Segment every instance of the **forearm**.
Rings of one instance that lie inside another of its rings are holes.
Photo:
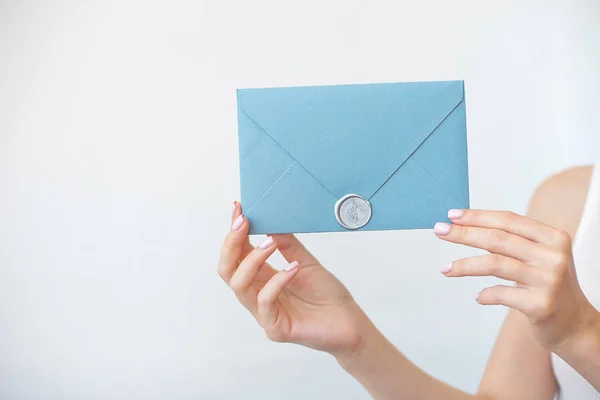
[[[587,322],[579,334],[575,335],[561,346],[555,353],[564,360],[581,375],[598,391],[600,391],[600,313],[594,310],[591,314]]]
[[[367,389],[374,399],[381,400],[401,399],[412,400],[429,400],[434,399],[457,400],[480,400],[480,397],[470,395],[452,387],[434,378],[421,370],[392,345],[369,321],[366,325],[364,339],[360,346],[353,354],[336,356],[338,363],[362,385]]]

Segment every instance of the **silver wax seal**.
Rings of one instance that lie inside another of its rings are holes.
[[[337,201],[335,205],[335,215],[338,222],[341,226],[347,229],[357,229],[366,225],[369,221],[372,214],[371,205],[368,200],[364,199],[362,196],[355,194],[348,194]]]

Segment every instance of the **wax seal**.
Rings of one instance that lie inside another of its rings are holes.
[[[368,200],[364,199],[362,196],[355,194],[348,194],[337,201],[335,205],[335,213],[336,219],[341,226],[351,230],[358,229],[366,225],[370,220],[372,213],[371,205]]]

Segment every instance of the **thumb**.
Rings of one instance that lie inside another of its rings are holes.
[[[293,234],[276,234],[272,237],[277,241],[279,251],[285,259],[289,262],[297,261],[301,266],[319,265],[319,262],[303,245]]]

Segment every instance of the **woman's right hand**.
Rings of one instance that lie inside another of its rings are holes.
[[[226,237],[221,250],[218,273],[231,288],[239,300],[253,315],[264,330],[269,339],[279,342],[291,342],[328,352],[335,356],[345,356],[355,353],[361,344],[365,327],[371,325],[367,318],[343,284],[321,265],[315,257],[291,234],[273,235],[255,249],[250,243],[248,236],[249,222],[242,214],[241,205],[235,201],[233,208],[232,228]],[[282,271],[275,270],[266,261],[277,249],[290,264]]]

